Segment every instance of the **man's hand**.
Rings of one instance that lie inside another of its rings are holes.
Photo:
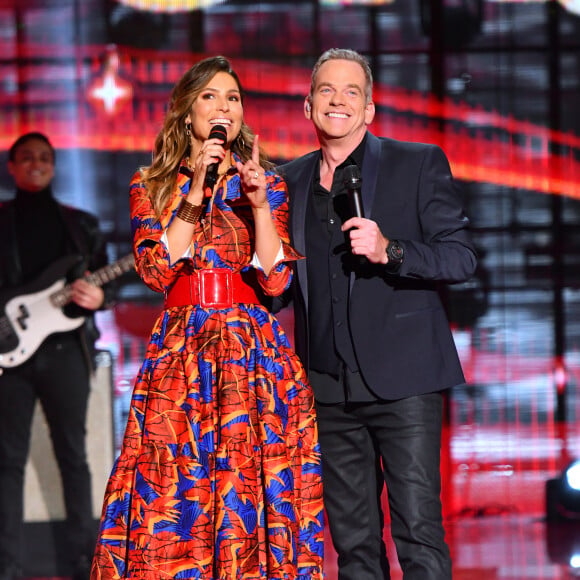
[[[353,217],[346,221],[341,228],[342,232],[350,230],[349,234],[351,245],[351,250],[354,255],[365,256],[371,263],[377,263],[386,264],[388,260],[386,253],[386,248],[389,240],[383,236],[376,222],[365,218]]]
[[[74,303],[83,308],[90,310],[96,310],[100,308],[104,301],[104,293],[103,289],[92,284],[81,278],[71,283],[71,298]]]

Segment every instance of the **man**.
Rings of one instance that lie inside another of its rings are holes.
[[[332,49],[321,55],[312,72],[310,93],[305,99],[304,112],[314,125],[321,148],[281,167],[290,191],[291,230],[294,247],[308,258],[297,263],[295,297],[295,346],[309,372],[316,399],[323,464],[324,499],[332,539],[338,555],[339,580],[376,580],[390,577],[384,541],[380,497],[385,481],[388,493],[392,535],[405,580],[443,580],[451,578],[451,560],[444,536],[440,495],[440,454],[443,405],[442,390],[465,382],[449,325],[436,288],[438,283],[467,280],[475,271],[476,255],[467,232],[468,223],[444,153],[436,146],[375,137],[367,129],[376,112],[372,100],[372,75],[365,58],[352,50]],[[357,190],[356,174],[345,187],[345,166],[361,168],[363,217],[354,215],[348,194]]]
[[[85,427],[95,340],[98,336],[91,314],[105,304],[104,290],[80,278],[71,283],[71,302],[67,307],[69,315],[85,316],[86,320],[79,329],[50,334],[31,357],[21,364],[0,369],[0,580],[12,580],[21,574],[24,470],[28,455],[32,420],[36,399],[40,401],[47,421],[62,480],[68,526],[67,550],[77,580],[88,578],[96,531],[92,513],[91,480],[85,449]],[[55,152],[47,137],[39,133],[27,133],[15,141],[9,152],[8,169],[16,184],[15,199],[0,205],[0,290],[9,296],[26,295],[46,289],[42,284],[35,284],[40,279],[46,280],[46,287],[56,281],[42,275],[63,257],[72,255],[76,266],[71,279],[105,265],[107,258],[96,218],[88,213],[62,205],[54,199],[51,186],[55,170]],[[4,344],[19,347],[17,335],[19,325],[40,331],[50,331],[32,317],[35,311],[23,298],[23,306],[12,321],[16,333]],[[12,350],[3,349],[0,364],[9,357]]]

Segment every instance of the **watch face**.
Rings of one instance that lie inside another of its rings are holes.
[[[387,249],[387,253],[390,260],[394,262],[402,262],[404,254],[404,251],[402,247],[399,243],[393,240],[394,241],[390,241]]]

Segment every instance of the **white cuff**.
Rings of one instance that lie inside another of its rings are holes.
[[[186,250],[182,255],[181,257],[176,260],[172,263],[170,263],[170,266],[172,266],[178,261],[185,258],[191,258],[192,256],[191,252],[191,248],[189,245]],[[160,239],[161,242],[164,246],[167,252],[169,253],[167,234],[165,230]]]
[[[274,264],[276,264],[283,260],[285,256],[283,249],[282,241],[280,241],[280,247],[277,254],[275,259]],[[255,251],[252,260],[250,263],[254,268],[258,269],[263,270],[263,268]]]

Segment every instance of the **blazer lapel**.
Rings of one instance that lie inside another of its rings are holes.
[[[381,144],[380,139],[367,131],[367,137],[362,168],[362,199],[365,217],[371,219],[373,203],[377,187],[377,180],[379,171],[381,150]]]
[[[312,189],[312,184],[317,164],[320,158],[320,151],[313,151],[297,169],[296,173],[292,180],[295,184],[293,188],[293,194],[290,199],[290,208],[292,239],[292,244],[295,250],[306,257],[306,219],[308,202]],[[308,309],[308,294],[307,269],[306,260],[298,260],[295,264],[296,271],[298,275],[299,284],[306,309]]]
[[[367,136],[362,167],[362,189],[361,193],[364,213],[364,217],[368,219],[372,219],[372,210],[377,187],[377,181],[379,169],[381,149],[381,140],[367,131]],[[352,291],[356,276],[354,272],[351,272],[349,283],[350,290]]]
[[[290,200],[291,211],[293,242],[294,248],[303,255],[305,255],[305,238],[306,220],[308,200],[311,194],[312,186],[316,165],[319,159],[319,152],[317,151],[310,155],[298,169],[295,176],[292,180],[295,184],[293,194]]]

